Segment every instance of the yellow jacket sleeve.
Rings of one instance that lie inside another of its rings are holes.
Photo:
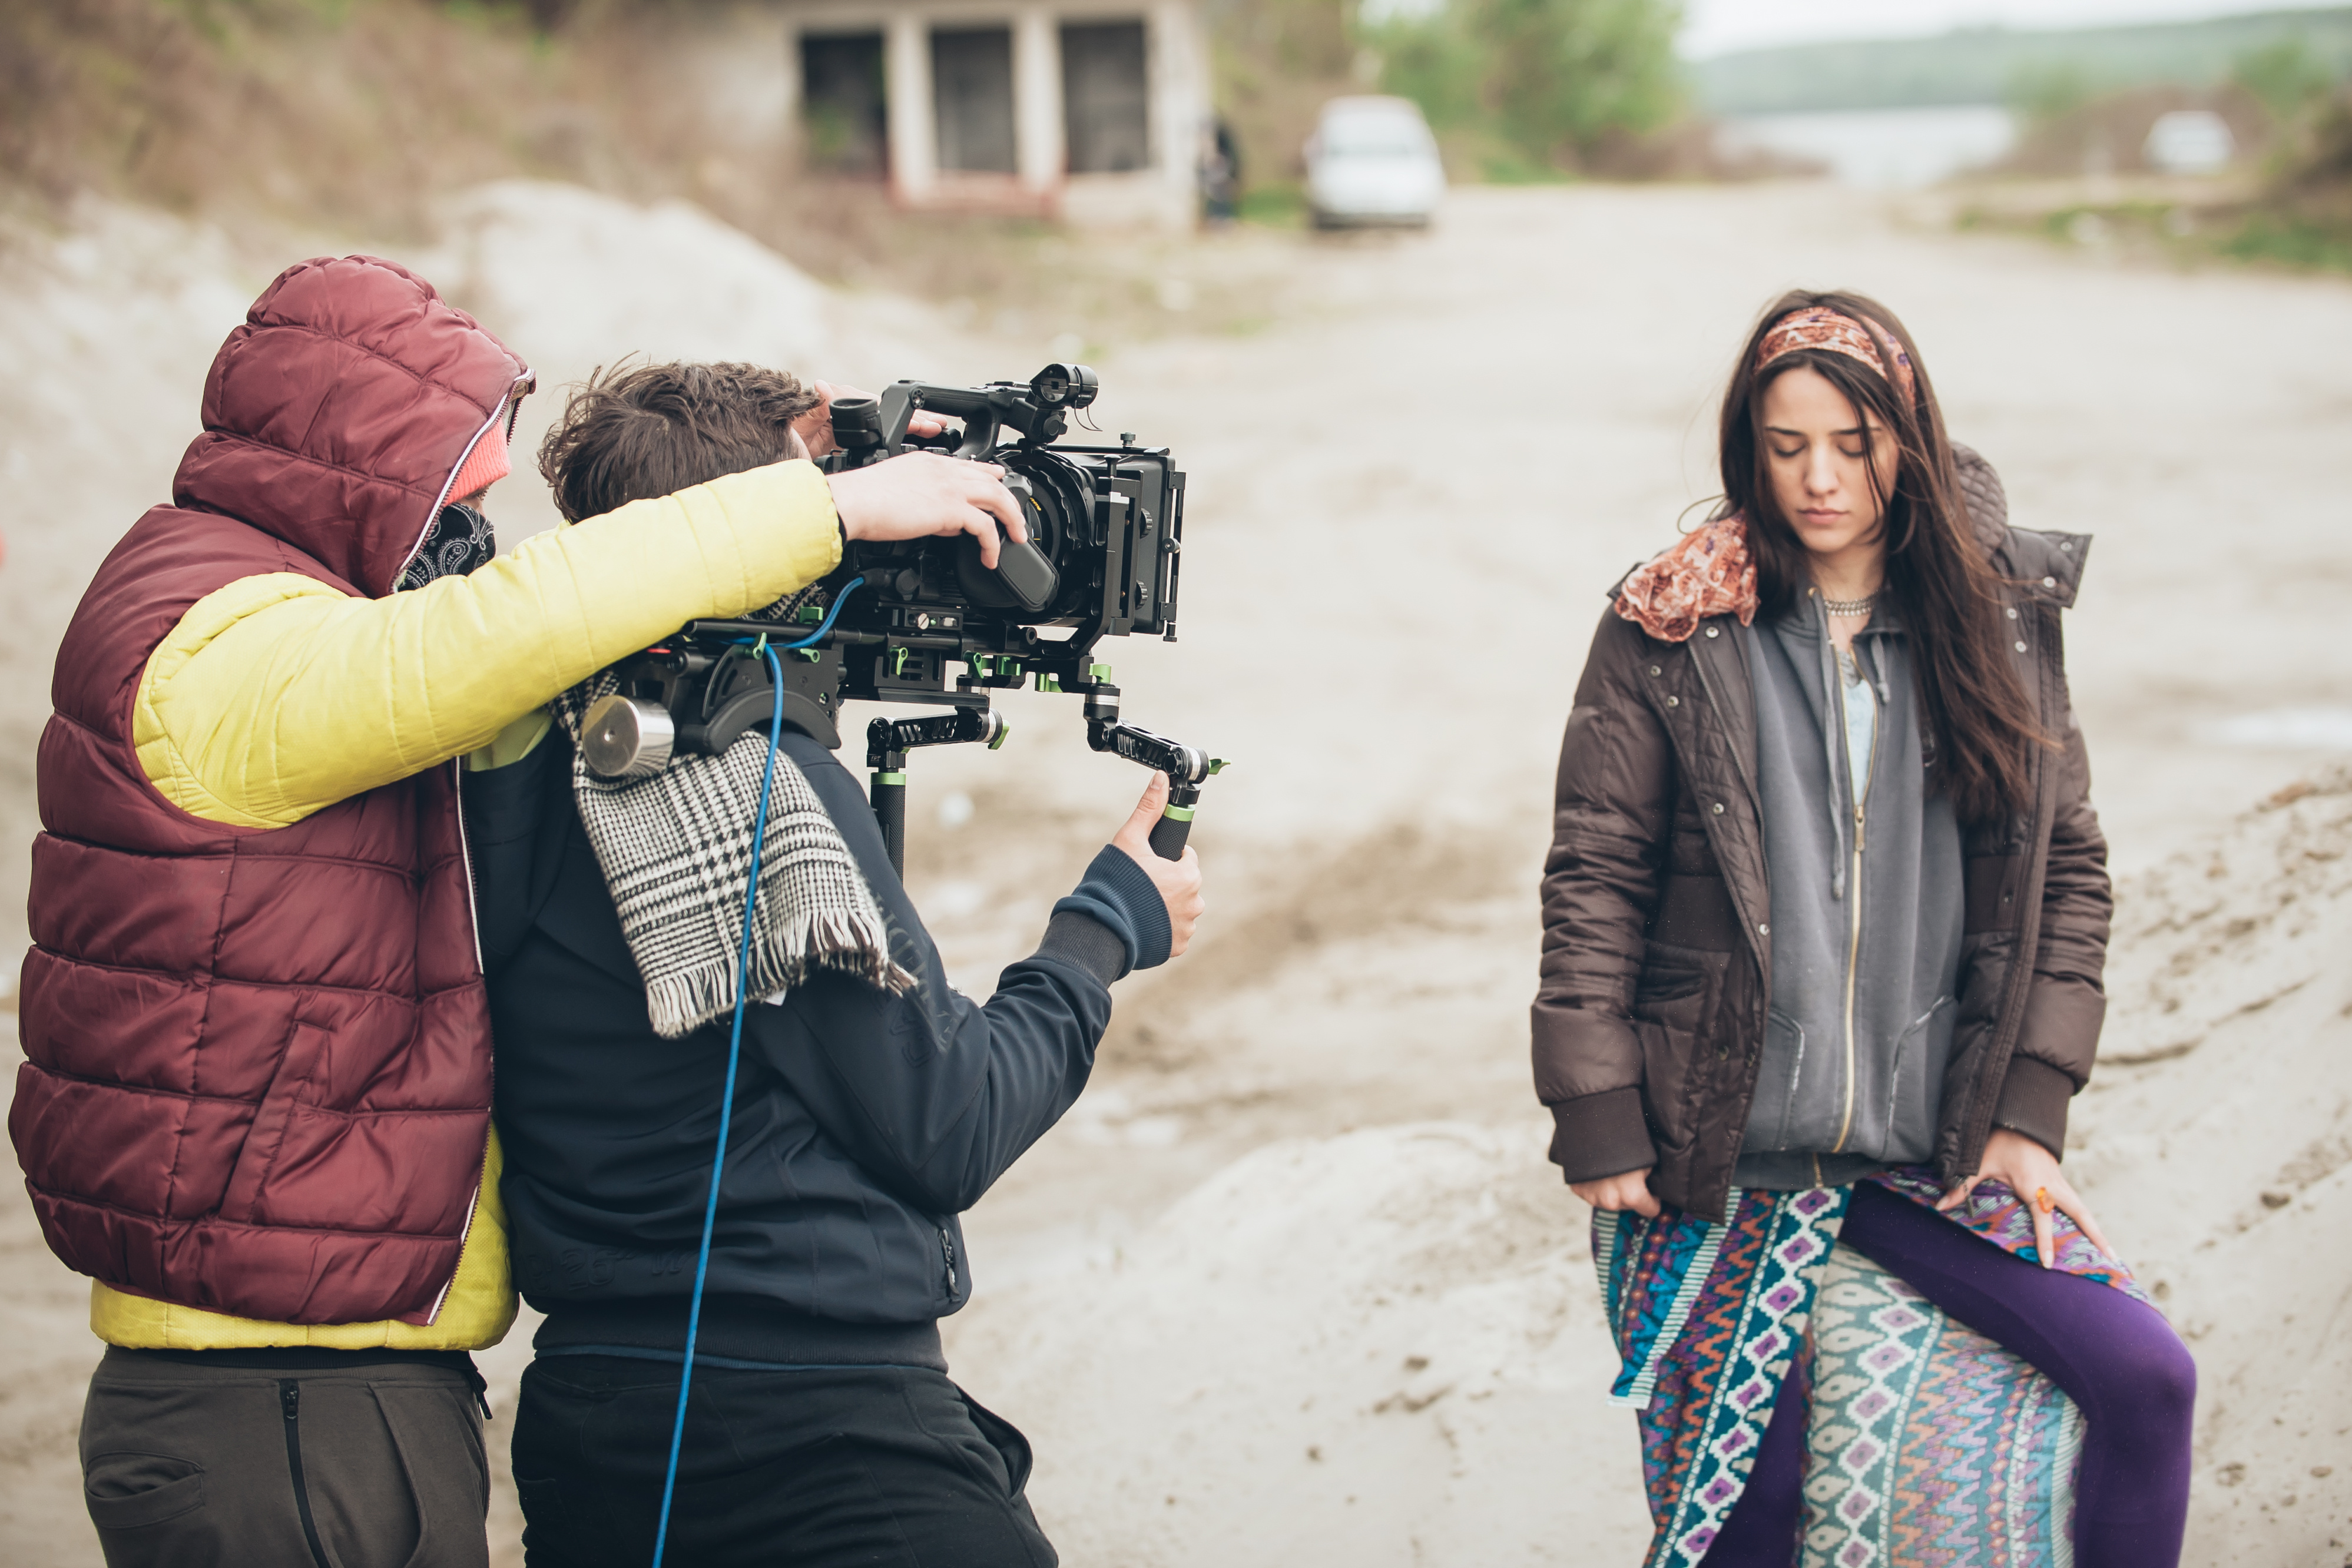
[[[300,574],[268,574],[235,581],[195,603],[150,657],[136,701],[132,734],[143,771],[172,803],[206,821],[260,828],[284,827],[336,802],[488,746],[502,728],[609,664],[655,642],[690,619],[738,617],[814,581],[839,562],[840,540],[829,489],[814,465],[798,460],[738,474],[536,537],[475,572],[377,600],[353,598]]]

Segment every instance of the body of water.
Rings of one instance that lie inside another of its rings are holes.
[[[1879,189],[1911,188],[1928,184],[2000,157],[2014,144],[2017,126],[2010,110],[1991,104],[1906,109],[1733,116],[1723,120],[1717,140],[1727,151],[1758,148],[1826,162],[1834,177],[1849,184]]]

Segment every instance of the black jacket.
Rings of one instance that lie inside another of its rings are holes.
[[[952,992],[855,780],[818,742],[787,728],[782,747],[828,808],[887,917],[895,957],[920,984],[901,998],[831,973],[749,1009],[698,1354],[772,1364],[941,1364],[935,1322],[970,1299],[958,1217],[1057,1119],[1083,1090],[1111,1009],[1108,985],[1135,965],[1163,961],[1170,946],[1166,912],[1147,875],[1120,852],[1107,849],[1056,914],[1037,953],[1006,969],[984,1007]],[[671,1354],[682,1346],[724,1077],[729,1030],[720,1023],[672,1041],[656,1036],[617,915],[572,800],[572,748],[558,730],[517,765],[466,777],[464,790],[496,1044],[497,1101],[516,1280],[527,1301],[550,1316],[538,1344]]]

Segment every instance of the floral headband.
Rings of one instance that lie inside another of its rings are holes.
[[[1759,345],[1756,362],[1758,370],[1791,352],[1808,350],[1833,351],[1867,365],[1895,387],[1906,407],[1916,407],[1915,376],[1909,357],[1885,329],[1865,318],[1851,317],[1822,306],[1795,309],[1771,325]]]

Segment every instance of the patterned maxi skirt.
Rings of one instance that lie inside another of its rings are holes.
[[[1851,1187],[1785,1192],[1733,1191],[1728,1223],[1710,1223],[1670,1208],[1654,1221],[1628,1213],[1594,1214],[1594,1260],[1622,1366],[1609,1398],[1639,1410],[1645,1489],[1655,1531],[1643,1568],[1694,1568],[1738,1503],[1784,1380],[1794,1375],[1810,1394],[1801,1568],[1886,1568],[1929,1561],[1943,1568],[2063,1568],[2070,1563],[2074,1476],[2084,1428],[2078,1410],[2056,1385],[2012,1353],[1948,1316],[1907,1283],[1837,1240]],[[2034,1258],[2032,1214],[2002,1184],[1985,1182],[1950,1218],[2019,1257]],[[2063,1213],[2053,1216],[2058,1268],[2147,1299],[2124,1266],[2098,1250]],[[1941,1194],[1931,1170],[1909,1166],[1872,1178],[1905,1197],[1931,1207]]]

